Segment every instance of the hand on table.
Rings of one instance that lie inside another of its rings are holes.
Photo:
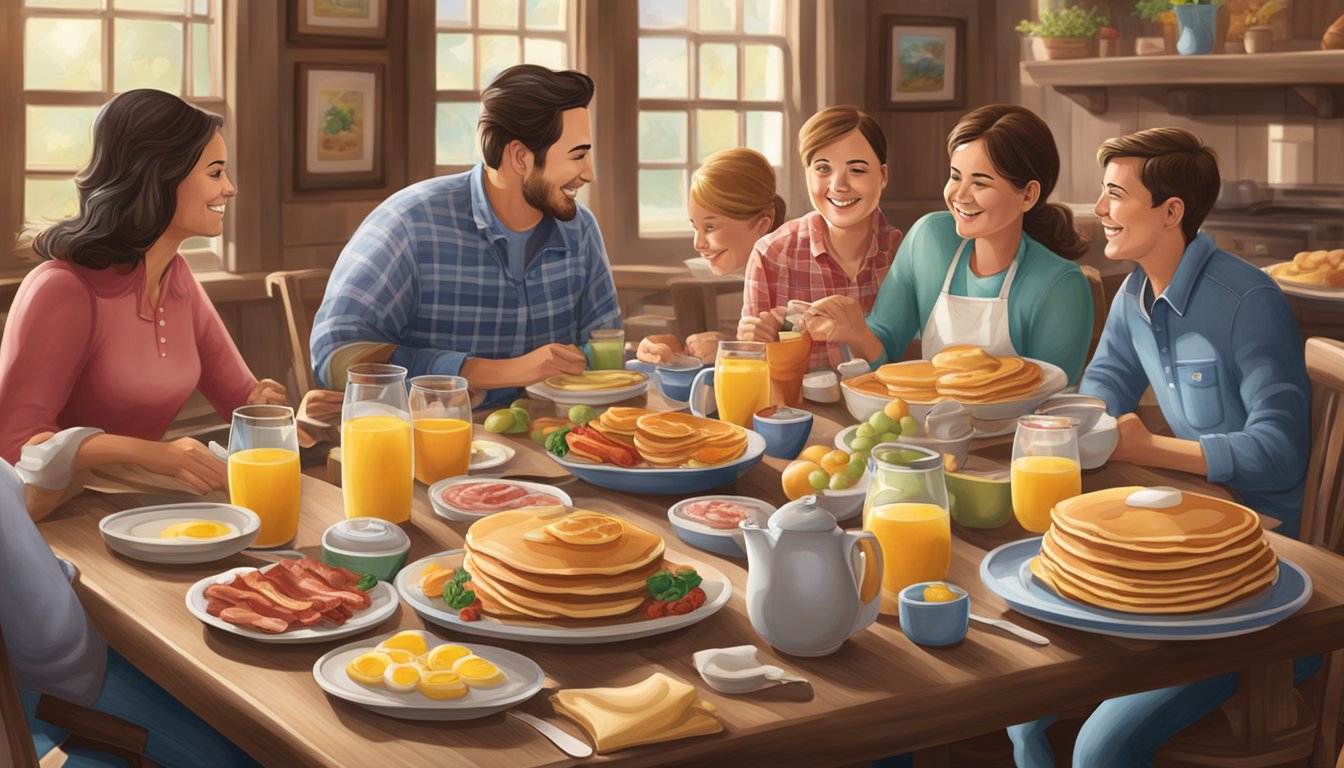
[[[261,379],[254,387],[247,397],[247,405],[288,405],[286,389],[282,384],[270,379]]]
[[[1110,456],[1111,460],[1123,461],[1143,465],[1152,463],[1147,458],[1153,444],[1153,435],[1138,416],[1131,412],[1117,417],[1117,446]]]
[[[700,359],[703,364],[714,364],[716,357],[718,344],[726,338],[722,333],[710,331],[690,335],[686,341],[687,353]]]
[[[660,365],[672,363],[676,357],[684,352],[681,342],[674,334],[657,334],[646,337],[640,341],[636,354],[638,360],[656,365]]]
[[[529,386],[556,374],[580,374],[587,367],[587,358],[581,349],[572,345],[551,343],[516,358],[500,359],[468,358],[461,368],[460,375],[467,379],[472,389],[488,389],[522,387]]]
[[[315,389],[306,393],[301,401],[297,415],[298,441],[301,448],[309,448],[318,443],[323,435],[319,432],[324,426],[326,430],[333,430],[339,427],[342,418],[343,392]]]
[[[146,442],[135,462],[155,473],[175,477],[201,494],[214,490],[226,489],[227,483],[227,465],[215,457],[203,443],[191,438],[181,438],[170,442]]]
[[[782,307],[776,307],[766,312],[762,312],[754,317],[743,317],[739,322],[737,330],[737,340],[744,341],[772,342],[778,340],[778,335],[783,325],[786,310]]]

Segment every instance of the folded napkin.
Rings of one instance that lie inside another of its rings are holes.
[[[562,690],[550,698],[556,712],[577,722],[590,737],[597,753],[606,753],[633,746],[720,732],[724,728],[715,716],[715,707],[708,702],[698,700],[694,686],[661,673],[655,673],[643,681],[627,687]]]

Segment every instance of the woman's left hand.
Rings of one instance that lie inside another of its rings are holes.
[[[264,379],[259,381],[249,394],[247,400],[247,405],[288,405],[285,387],[276,381],[269,379]]]
[[[832,295],[813,303],[809,309],[805,311],[800,322],[800,329],[808,332],[814,340],[839,344],[852,344],[860,338],[860,329],[867,330],[866,317],[859,302],[844,295]]]

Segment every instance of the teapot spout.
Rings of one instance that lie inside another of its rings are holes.
[[[770,557],[777,540],[774,534],[767,528],[761,527],[743,520],[739,525],[749,561]]]

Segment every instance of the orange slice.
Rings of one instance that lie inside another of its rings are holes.
[[[623,534],[623,526],[620,521],[609,516],[593,512],[581,512],[572,514],[546,526],[544,530],[552,536],[566,543],[581,545],[594,545],[614,541]]]

